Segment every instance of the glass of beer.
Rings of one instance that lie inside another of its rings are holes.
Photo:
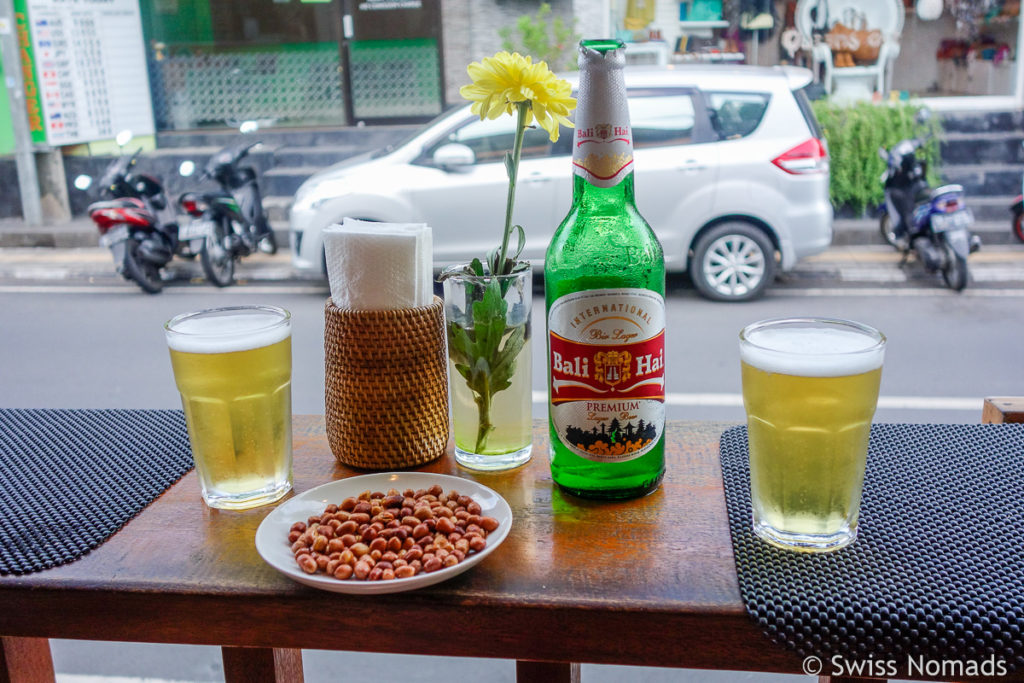
[[[886,339],[879,331],[857,322],[819,318],[791,318],[762,321],[749,325],[740,333],[740,347],[743,399],[747,417],[750,460],[751,496],[754,532],[769,543],[787,549],[810,552],[836,550],[855,540],[871,422],[876,408]]]
[[[180,393],[198,477],[205,502],[212,508],[243,509],[270,503],[282,498],[292,487],[291,402],[291,317],[288,311],[275,307],[258,305],[217,308],[179,315],[164,324],[176,384]]]

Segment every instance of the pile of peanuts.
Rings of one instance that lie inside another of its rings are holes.
[[[453,566],[485,548],[487,535],[499,526],[498,519],[481,515],[481,506],[474,500],[453,490],[445,493],[439,484],[426,489],[398,491],[392,488],[385,493],[365,491],[338,504],[329,504],[323,514],[292,524],[288,537],[297,565],[308,574],[322,572],[341,580],[353,579],[374,581],[407,578]]]

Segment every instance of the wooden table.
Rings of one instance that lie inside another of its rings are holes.
[[[345,596],[302,587],[263,563],[253,544],[255,531],[272,506],[241,512],[214,511],[203,504],[194,472],[188,474],[107,542],[69,565],[20,577],[0,577],[0,632],[3,642],[0,681],[53,680],[47,638],[222,645],[227,681],[301,680],[300,648],[515,659],[520,681],[569,680],[578,677],[578,662],[801,673],[801,658],[770,642],[747,616],[739,597],[718,456],[719,436],[729,425],[717,423],[669,423],[668,471],[662,487],[644,499],[618,503],[586,502],[563,495],[552,483],[548,466],[546,422],[534,427],[534,458],[528,465],[508,473],[479,475],[457,467],[450,455],[421,469],[474,479],[498,491],[510,503],[516,521],[505,543],[480,565],[450,581],[417,591],[379,596]],[[299,416],[294,420],[295,490],[299,492],[357,472],[337,464],[329,450],[321,417]]]

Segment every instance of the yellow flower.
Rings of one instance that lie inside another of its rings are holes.
[[[525,119],[520,125],[529,126],[535,120],[540,127],[547,131],[552,142],[558,141],[560,125],[573,127],[567,116],[577,103],[571,96],[571,87],[568,82],[555,76],[543,61],[534,64],[531,57],[503,51],[479,62],[472,62],[467,69],[473,83],[462,87],[460,92],[463,97],[473,102],[472,111],[482,118],[495,119],[503,113],[513,114],[519,103],[528,102]]]

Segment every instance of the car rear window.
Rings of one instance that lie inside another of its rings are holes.
[[[771,96],[766,93],[746,93],[708,92],[705,97],[712,124],[720,139],[736,139],[748,136],[758,127],[765,113]]]
[[[824,140],[824,135],[816,118],[809,98],[806,91],[809,86],[814,84],[809,85],[793,91],[794,96],[798,104],[798,106],[806,122],[814,137],[820,140]]]

